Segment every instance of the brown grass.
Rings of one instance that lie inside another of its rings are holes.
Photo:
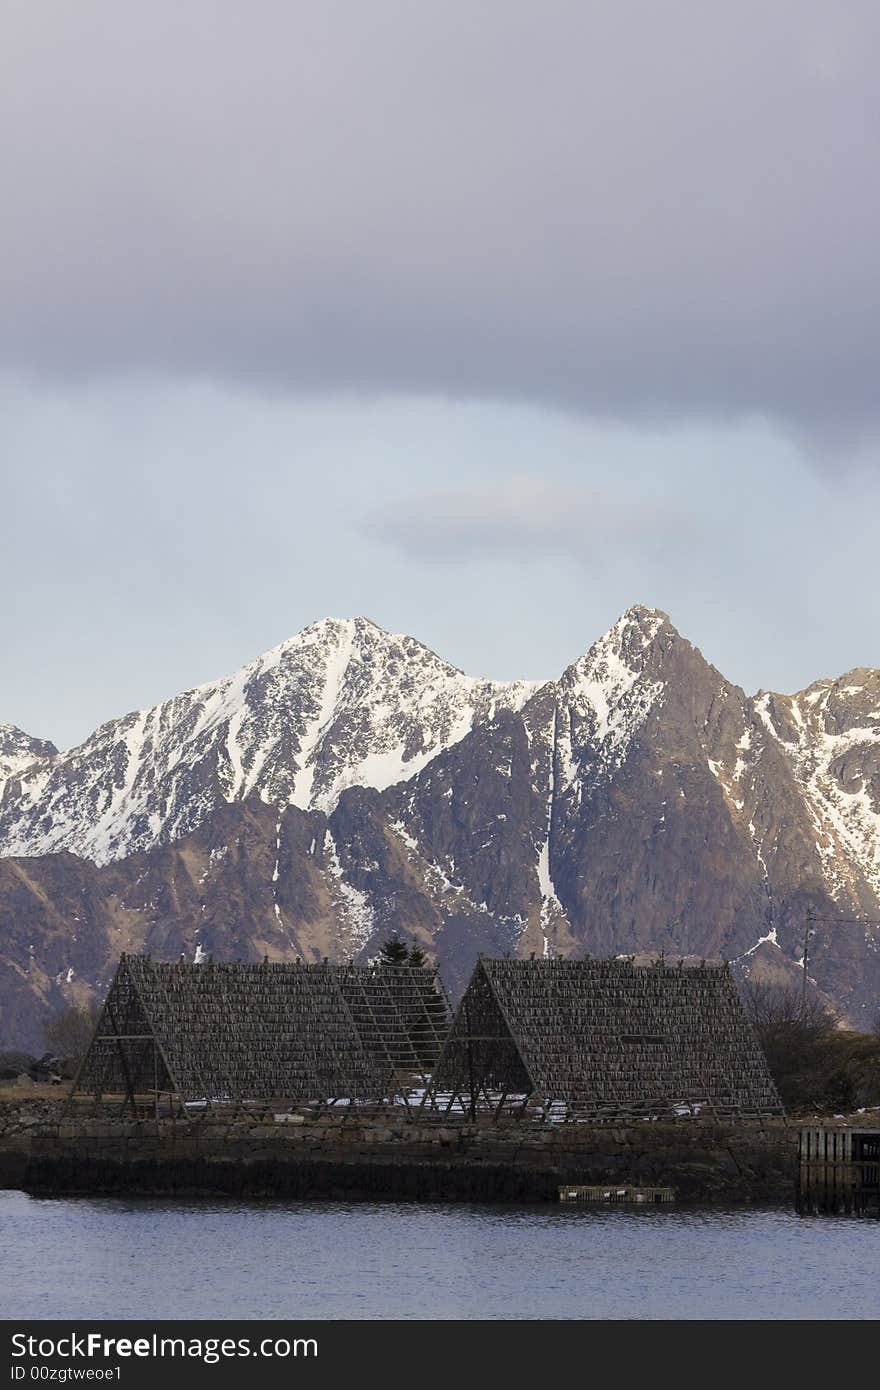
[[[27,1087],[19,1086],[13,1082],[0,1082],[0,1103],[22,1103],[36,1099],[51,1099],[60,1100],[66,1098],[69,1088],[69,1082],[58,1085],[50,1083],[35,1083]]]

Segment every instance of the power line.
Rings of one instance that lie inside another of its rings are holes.
[[[880,919],[864,919],[818,916],[808,911],[806,919],[807,923],[805,928],[802,966],[803,970],[802,991],[802,1004],[805,1009],[806,1002],[808,975],[808,958],[809,940],[814,933],[811,929],[811,923],[836,924],[854,924],[862,926],[880,926]]]

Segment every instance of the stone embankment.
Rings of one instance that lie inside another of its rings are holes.
[[[65,1117],[57,1101],[0,1105],[0,1185],[44,1193],[91,1193],[265,1197],[383,1197],[399,1199],[529,1201],[555,1199],[561,1183],[673,1186],[680,1202],[793,1201],[798,1131],[780,1121],[735,1124],[698,1120],[625,1126],[469,1121],[461,1117],[401,1117],[400,1112],[364,1113],[354,1111],[294,1117],[283,1122],[244,1116],[187,1121]]]

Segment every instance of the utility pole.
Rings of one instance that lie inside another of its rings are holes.
[[[815,923],[823,923],[834,926],[841,925],[856,925],[862,927],[873,927],[880,926],[880,919],[875,919],[855,917],[836,917],[816,915],[810,911],[807,915],[807,923],[805,928],[804,945],[802,994],[802,1006],[804,1010],[806,1006],[807,976],[809,941],[815,934]]]
[[[466,994],[464,1004],[467,1047],[468,1081],[470,1101],[469,1109],[471,1122],[476,1123],[476,1098],[474,1090],[474,1074],[472,1044],[472,1036],[470,1012]]]

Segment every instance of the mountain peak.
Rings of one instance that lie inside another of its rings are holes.
[[[345,648],[349,657],[378,649],[391,650],[408,657],[415,655],[424,656],[450,670],[458,669],[445,662],[424,644],[407,634],[390,632],[365,615],[343,617],[327,616],[315,621],[265,654],[267,657],[276,653],[323,645],[340,649]]]
[[[287,641],[295,641],[310,634],[325,634],[353,636],[357,633],[366,634],[374,633],[386,637],[390,635],[372,620],[362,615],[341,616],[327,615],[312,622]]]
[[[671,625],[669,615],[662,610],[637,603],[627,608],[615,626],[626,622],[635,623],[641,626],[658,626],[666,624]]]
[[[0,783],[16,775],[34,763],[57,757],[59,751],[54,744],[47,740],[38,739],[28,734],[13,724],[0,722]]]
[[[679,635],[664,611],[637,604],[628,608],[620,617],[563,676],[564,681],[571,672],[580,673],[602,667],[608,668],[622,664],[631,675],[644,668],[650,650],[659,634],[663,633],[673,639]]]
[[[658,644],[658,635],[663,633],[674,639],[677,635],[664,612],[635,604],[577,661],[564,672],[558,686],[563,702],[590,732],[590,739],[608,766],[621,762],[633,738],[663,694],[664,684],[660,671],[668,643]]]

